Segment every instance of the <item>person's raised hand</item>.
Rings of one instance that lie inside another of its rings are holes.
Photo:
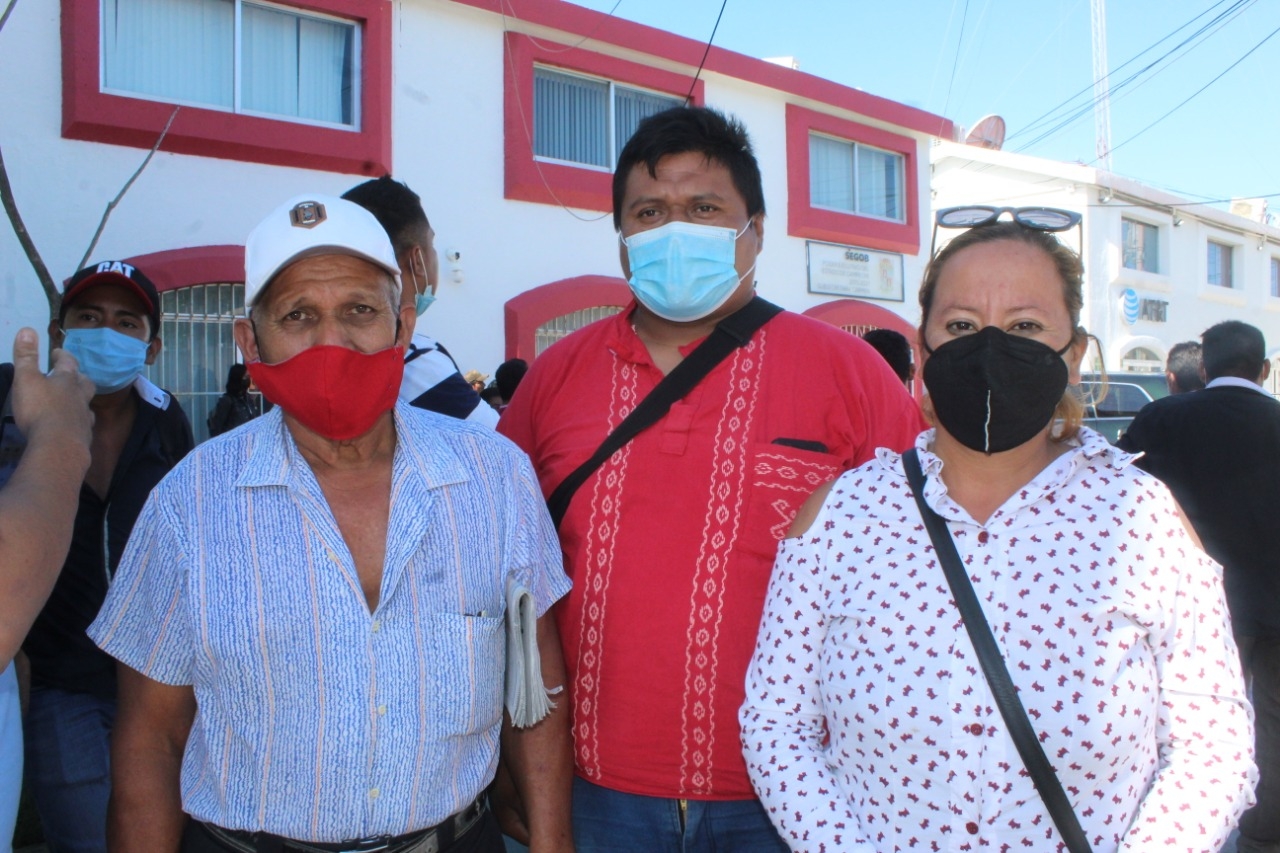
[[[79,372],[75,358],[59,348],[52,351],[53,368],[46,376],[40,368],[38,336],[34,329],[23,327],[15,336],[13,350],[14,378],[12,389],[13,412],[15,423],[29,441],[38,436],[51,437],[55,434],[63,440],[83,446],[87,463],[93,419],[89,404],[95,390],[93,382]]]

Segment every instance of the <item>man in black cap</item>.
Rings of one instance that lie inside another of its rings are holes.
[[[109,786],[108,741],[115,714],[115,663],[84,634],[101,606],[135,520],[152,488],[194,445],[191,428],[177,400],[142,376],[161,351],[159,298],[154,284],[132,263],[107,260],[79,271],[66,283],[58,319],[49,326],[50,342],[75,356],[82,373],[94,383],[91,461],[81,487],[71,548],[55,588],[22,646],[30,662],[31,696],[26,718],[26,773],[51,851],[106,851],[105,826]]]

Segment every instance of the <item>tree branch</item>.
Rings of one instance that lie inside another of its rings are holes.
[[[165,138],[181,107],[175,106],[166,124],[155,143],[138,168],[124,185],[114,199],[108,203],[98,226],[88,247],[76,268],[78,270],[84,267],[97,244],[111,214],[135,181],[145,169]]]
[[[9,218],[18,239],[41,284],[50,308],[50,317],[56,317],[60,300],[60,296],[52,278],[27,230],[18,210],[4,163],[2,150],[0,150],[0,202]]]
[[[3,28],[13,10],[16,6],[18,0],[10,0],[10,2],[1,16],[0,14],[0,30],[3,30]]]

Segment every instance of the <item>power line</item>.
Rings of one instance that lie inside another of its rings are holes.
[[[954,83],[963,45],[964,33],[969,7],[969,0],[965,0],[965,2],[957,45],[955,59],[954,61],[946,99],[944,103],[943,115],[945,115],[948,109]]]
[[[696,71],[689,91],[685,99],[685,105],[690,104],[694,90],[709,54],[715,35],[724,12],[727,5],[727,0],[723,0],[721,8],[718,14],[710,36],[707,41],[705,50],[702,58]]]
[[[1033,145],[1090,112],[1095,104],[1096,96],[1079,107],[1075,107],[1063,118],[1062,112],[1068,109],[1073,101],[1094,89],[1092,81],[1089,86],[1080,90],[1026,125],[1009,135],[1010,140],[1039,129],[1049,122],[1056,122],[1055,126],[1018,150]],[[1217,25],[1224,25],[1227,19],[1234,13],[1242,12],[1245,7],[1253,4],[1257,0],[1234,0],[1232,5],[1151,62],[1108,89],[1108,95],[1114,94]],[[1215,4],[1163,37],[1108,73],[1103,79],[1109,79],[1120,71],[1194,23],[1227,0],[1219,0]]]
[[[1160,123],[1207,89],[1236,67],[1248,57],[1280,32],[1280,27],[1274,30],[1238,59],[1202,87],[1174,107],[1139,131],[1111,149],[1114,151],[1134,140]],[[1098,161],[1095,157],[1088,165]]]

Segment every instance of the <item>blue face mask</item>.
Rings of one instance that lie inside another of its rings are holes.
[[[421,316],[436,300],[436,295],[429,293],[417,293],[415,296],[415,311],[417,316]]]
[[[750,222],[740,233],[728,228],[682,222],[671,222],[657,228],[637,233],[622,239],[627,248],[631,274],[629,284],[636,298],[652,313],[671,322],[692,322],[708,316],[727,302],[739,285],[754,270],[755,264],[742,276],[738,275],[735,265],[737,240],[750,226]]]
[[[97,394],[107,394],[123,389],[134,381],[144,369],[148,352],[148,343],[107,328],[65,330],[63,348],[77,359],[80,372],[94,382]]]

